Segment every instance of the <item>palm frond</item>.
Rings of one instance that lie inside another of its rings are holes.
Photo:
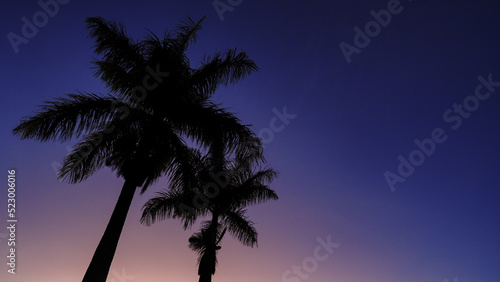
[[[142,45],[136,43],[127,36],[124,26],[120,23],[106,20],[100,17],[90,17],[86,19],[87,27],[90,31],[89,36],[94,39],[96,43],[94,49],[97,54],[103,54],[102,60],[94,60],[95,70],[94,75],[100,78],[111,91],[119,93],[123,95],[139,84],[134,79],[143,76],[137,76],[137,70],[144,70],[144,59],[142,55]]]
[[[263,203],[269,200],[278,200],[278,197],[275,191],[271,189],[266,185],[259,184],[255,184],[249,189],[241,189],[241,191],[236,192],[230,196],[232,200],[230,204],[231,209],[259,204],[259,203]]]
[[[104,59],[108,61],[119,62],[123,63],[124,66],[130,63],[141,61],[141,55],[139,47],[133,40],[128,37],[123,24],[106,20],[101,17],[90,17],[86,19],[87,27],[90,30],[89,37],[93,38],[96,42],[93,50],[98,54],[104,54]]]
[[[242,155],[253,155],[257,158],[262,157],[261,142],[252,142],[256,140],[255,134],[250,129],[248,125],[243,125],[241,121],[232,113],[210,102],[206,102],[198,105],[192,105],[184,110],[185,115],[182,118],[174,117],[170,120],[178,125],[179,130],[184,134],[205,146],[206,148],[213,149],[214,142],[218,142],[222,141],[224,145],[223,155],[229,155],[233,152],[237,152]]]
[[[91,62],[94,64],[94,75],[100,78],[111,91],[118,93],[123,95],[129,91],[131,91],[136,85],[142,85],[137,83],[137,75],[130,70],[125,68],[122,64],[107,60],[95,60]]]
[[[89,93],[79,93],[77,94],[68,94],[66,97],[58,98],[52,101],[48,101],[40,107],[39,111],[34,115],[23,118],[18,126],[13,129],[13,134],[18,136],[22,139],[35,139],[41,141],[55,140],[66,141],[72,138],[77,138],[82,134],[86,134],[105,126],[106,122],[116,114],[124,115],[122,108],[128,108],[128,105],[115,98],[110,96],[104,97]]]
[[[236,49],[231,49],[224,53],[220,52],[215,53],[212,57],[205,57],[200,68],[198,68],[192,76],[191,83],[200,95],[206,98],[211,97],[215,92],[218,87],[222,85],[226,86],[230,83],[233,84],[237,82],[254,71],[258,71],[258,68],[253,60],[249,59],[248,55],[244,52],[240,52],[238,53]]]
[[[278,200],[278,196],[274,190],[270,189],[266,182],[270,182],[279,174],[271,169],[259,171],[245,180],[245,178],[238,178],[236,177],[241,177],[241,174],[237,176],[233,175],[237,179],[235,183],[227,188],[225,192],[223,202],[226,203],[226,209],[232,210],[240,208],[265,202],[269,200]],[[238,174],[239,172],[234,173]]]
[[[258,236],[257,232],[254,227],[252,222],[248,220],[246,215],[246,211],[242,209],[232,211],[228,211],[224,212],[223,217],[223,222],[227,229],[229,233],[244,245],[252,247],[257,244]]]
[[[106,159],[110,156],[111,148],[115,140],[116,136],[111,134],[105,134],[103,129],[88,135],[81,141],[75,145],[73,150],[65,157],[59,172],[59,179],[67,180],[71,183],[76,183],[85,180],[99,169],[103,167]]]
[[[118,175],[128,180],[132,174],[135,178],[138,171],[135,167],[131,168],[129,164],[137,153],[137,144],[139,139],[140,133],[137,120],[145,119],[150,115],[139,108],[128,108],[126,118],[122,115],[115,113],[112,119],[108,120],[106,124],[100,129],[87,134],[83,139],[75,145],[73,150],[64,160],[59,173],[59,178],[69,180],[72,184],[86,179],[96,171],[105,165],[116,171]],[[126,172],[129,168],[132,172]],[[134,164],[135,166],[139,166],[139,164]]]
[[[252,172],[241,168],[237,170],[235,174],[238,175],[238,185],[239,185],[243,188],[250,187],[253,185],[260,183],[267,183],[272,181],[278,176],[278,172],[272,169],[266,169],[260,170],[256,172]],[[245,168],[247,167],[242,167]]]
[[[201,231],[194,233],[189,239],[189,248],[196,252],[201,256],[204,252],[207,246],[207,244],[205,241],[205,239],[202,233],[202,231]]]
[[[201,155],[198,150],[191,148],[185,148],[184,150],[180,150],[176,151],[177,161],[172,169],[169,174],[170,185],[170,189],[181,191],[182,190],[191,190],[196,187],[201,187],[197,174],[202,170]]]
[[[177,191],[165,191],[156,193],[158,196],[148,200],[142,209],[141,223],[149,225],[167,218],[171,218],[175,219],[178,218],[182,220],[184,224],[184,230],[193,224],[197,217],[206,215],[206,211],[193,208],[192,206],[192,201],[195,195],[194,193]]]
[[[195,43],[198,37],[197,32],[202,28],[201,24],[207,16],[205,16],[196,22],[195,22],[190,18],[188,17],[184,20],[177,27],[176,39],[179,47],[180,45],[182,51],[185,51],[190,43]]]

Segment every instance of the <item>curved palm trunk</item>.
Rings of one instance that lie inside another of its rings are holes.
[[[130,206],[137,186],[131,181],[125,181],[118,199],[108,224],[102,237],[98,245],[88,268],[82,281],[83,282],[105,282],[108,275],[109,271],[124,224]]]
[[[212,276],[215,272],[216,264],[216,249],[217,233],[218,217],[218,213],[213,213],[212,218],[212,228],[210,228],[209,239],[210,240],[209,245],[206,250],[200,262],[198,273],[200,277],[199,282],[212,282]]]

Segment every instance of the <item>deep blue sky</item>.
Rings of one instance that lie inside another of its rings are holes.
[[[88,16],[100,16],[125,23],[130,36],[140,39],[148,29],[160,34],[176,25],[187,15],[195,19],[207,15],[197,43],[188,51],[194,67],[206,53],[237,47],[255,60],[261,70],[236,85],[220,89],[215,99],[234,112],[257,132],[269,127],[275,109],[297,115],[281,132],[276,132],[265,149],[269,164],[282,173],[273,185],[281,200],[250,208],[250,215],[260,233],[259,249],[252,249],[239,245],[233,239],[225,239],[214,281],[282,281],[282,275],[312,255],[317,244],[316,237],[329,237],[341,246],[311,273],[308,281],[376,282],[427,281],[498,281],[500,256],[499,128],[500,86],[478,105],[455,131],[443,117],[445,111],[472,99],[481,76],[500,82],[500,4],[493,1],[400,1],[401,12],[391,16],[391,21],[348,63],[339,46],[343,42],[354,46],[355,26],[363,29],[373,18],[369,11],[387,9],[388,1],[243,1],[220,19],[211,1],[72,1],[59,7],[59,12],[15,53],[8,38],[9,31],[22,36],[22,16],[30,19],[41,9],[35,0],[2,3],[0,52],[2,56],[1,72],[3,100],[0,113],[1,155],[3,172],[14,167],[18,171],[19,267],[17,276],[7,275],[5,265],[0,272],[1,281],[78,281],[82,276],[107,222],[123,181],[108,171],[103,171],[84,183],[73,185],[58,182],[51,166],[52,162],[60,162],[67,152],[66,144],[21,141],[11,134],[12,127],[44,101],[76,91],[107,93],[100,81],[92,76],[91,61],[94,56],[84,21]],[[180,223],[169,221],[147,228],[138,223],[140,208],[154,192],[166,186],[161,182],[145,195],[135,198],[112,269],[119,272],[123,269],[137,281],[192,281],[196,279],[195,256],[186,246],[191,231],[181,231]],[[397,183],[393,193],[383,175],[387,171],[398,174],[399,154],[407,159],[417,147],[413,140],[430,138],[435,128],[441,128],[448,138],[402,183]],[[0,253],[7,253],[6,241],[0,237]],[[6,207],[6,192],[0,192],[1,205]],[[485,95],[487,88],[479,90]]]

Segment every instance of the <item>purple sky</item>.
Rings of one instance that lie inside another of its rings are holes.
[[[261,69],[236,85],[219,89],[215,99],[235,113],[264,139],[266,156],[271,166],[281,173],[273,185],[281,200],[249,208],[249,214],[259,232],[259,248],[247,248],[229,237],[223,240],[215,282],[241,281],[439,282],[446,281],[500,281],[499,141],[500,77],[500,4],[493,1],[339,1],[232,1],[232,9],[219,15],[211,1],[68,1],[43,23],[43,10],[36,0],[2,2],[1,45],[2,110],[0,116],[2,170],[4,182],[0,196],[3,225],[7,226],[7,169],[16,169],[17,186],[16,275],[9,274],[5,263],[0,270],[0,281],[23,281],[57,282],[80,281],[107,223],[123,182],[108,170],[102,170],[85,182],[75,185],[58,182],[52,166],[61,161],[74,141],[62,144],[19,140],[11,132],[23,116],[30,115],[42,102],[76,91],[107,93],[102,83],[92,75],[93,42],[88,36],[84,21],[88,16],[99,16],[124,23],[130,36],[140,40],[148,28],[159,35],[176,25],[187,15],[195,19],[207,15],[197,43],[188,51],[194,67],[205,54],[236,47],[246,51]],[[158,282],[163,281],[197,281],[196,255],[187,247],[189,237],[196,229],[183,231],[180,222],[169,220],[147,227],[139,224],[140,208],[155,192],[167,187],[167,181],[163,180],[133,201],[108,281]],[[8,37],[23,36],[23,16],[32,23],[34,14],[40,26],[35,34],[13,47]],[[5,261],[8,254],[7,229],[0,231],[0,249]],[[328,237],[337,246],[333,252],[318,248]],[[290,117],[284,127],[279,115],[285,108]],[[380,16],[383,26],[375,23],[372,9]],[[416,140],[426,143],[427,154],[418,147]],[[388,8],[393,12],[389,21],[381,11]],[[372,37],[358,34],[367,27]],[[340,44],[352,51],[346,57]]]

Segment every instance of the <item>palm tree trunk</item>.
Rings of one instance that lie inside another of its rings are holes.
[[[212,275],[207,273],[203,273],[205,274],[201,274],[199,280],[199,282],[210,282],[212,281],[211,277],[212,279]]]
[[[212,218],[212,228],[210,228],[210,232],[209,236],[210,240],[209,245],[206,250],[204,254],[209,261],[204,263],[206,263],[203,268],[200,261],[199,273],[200,279],[199,277],[199,282],[212,282],[212,276],[215,272],[216,262],[216,247],[218,224],[218,213],[213,211]]]
[[[105,282],[114,256],[121,233],[137,186],[131,181],[125,181],[118,199],[108,224],[102,237],[98,245],[88,268],[82,281],[83,282]]]
[[[204,272],[200,273],[199,282],[211,282],[212,280],[212,273],[208,271],[202,271]]]
[[[212,212],[212,219],[210,232],[209,236],[210,240],[209,245],[205,252],[206,257],[209,261],[209,267],[205,267],[201,268],[201,264],[200,262],[199,276],[200,274],[199,282],[212,282],[212,276],[215,272],[216,264],[216,246],[218,226],[218,220],[219,214],[217,210]],[[223,171],[223,155],[224,157],[223,144],[222,139],[217,139],[211,144],[212,158],[212,163],[214,163],[214,167],[216,172]],[[222,134],[216,134],[216,136],[222,136]],[[223,189],[220,186],[219,189]]]

